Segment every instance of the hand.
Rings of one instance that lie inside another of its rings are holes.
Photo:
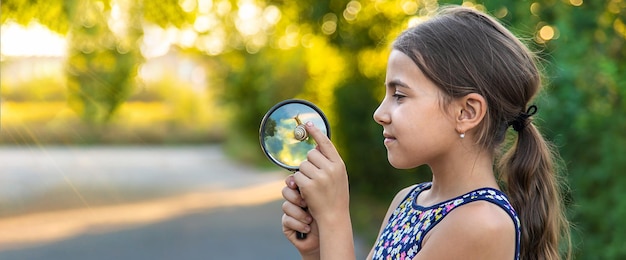
[[[342,217],[349,216],[349,192],[347,172],[343,161],[330,139],[310,122],[306,122],[305,126],[309,136],[313,138],[318,145],[307,154],[307,160],[300,164],[299,171],[294,174],[294,180],[300,190],[301,196],[306,202],[309,212],[318,224],[334,222],[338,216]]]
[[[303,257],[308,256],[314,259],[319,259],[319,232],[317,227],[317,223],[313,220],[312,216],[304,209],[307,205],[300,193],[292,175],[289,175],[286,180],[286,186],[282,189],[282,194],[285,199],[282,208],[284,213],[282,219],[283,233],[288,239],[297,249]],[[295,232],[305,233],[307,235],[306,239],[298,239]]]

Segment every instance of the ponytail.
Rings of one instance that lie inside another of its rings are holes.
[[[499,170],[506,178],[506,189],[511,202],[518,214],[521,222],[522,228],[520,259],[561,259],[559,249],[559,242],[561,238],[565,238],[567,243],[566,259],[571,259],[570,252],[571,242],[569,238],[569,225],[564,213],[554,159],[559,157],[533,124],[530,122],[520,129],[515,129],[518,133],[517,139],[512,146],[503,156],[499,162]]]

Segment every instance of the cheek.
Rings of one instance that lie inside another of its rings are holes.
[[[431,109],[432,110],[424,110],[420,113],[414,113],[406,117],[404,121],[402,121],[402,141],[406,146],[407,152],[417,153],[421,154],[425,152],[424,149],[435,150],[449,142],[454,136],[454,125],[448,120],[444,114],[439,111]]]
[[[405,109],[400,111],[396,116],[397,120],[395,123],[398,123],[402,129],[404,134],[408,134],[409,136],[421,134],[427,131],[430,131],[433,120],[432,116],[430,115],[430,111],[424,111],[422,112],[418,109]]]

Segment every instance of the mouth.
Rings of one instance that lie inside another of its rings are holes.
[[[384,142],[385,144],[390,143],[396,140],[396,138],[392,135],[388,133],[384,132],[383,131]]]

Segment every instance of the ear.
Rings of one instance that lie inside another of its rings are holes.
[[[463,134],[469,132],[477,127],[482,121],[486,114],[487,110],[487,104],[485,99],[482,95],[475,93],[471,93],[467,95],[456,100],[455,113],[456,129],[459,134]]]

